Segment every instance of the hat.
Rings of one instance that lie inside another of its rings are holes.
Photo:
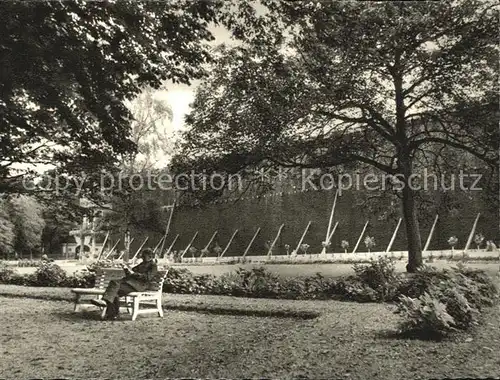
[[[142,250],[141,255],[141,257],[150,256],[150,257],[154,257],[154,251],[149,248],[145,248],[147,249]]]

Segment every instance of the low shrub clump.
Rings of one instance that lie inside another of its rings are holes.
[[[68,276],[66,272],[59,266],[55,264],[49,262],[45,263],[39,266],[33,274],[27,275],[27,284],[33,286],[45,287],[58,286],[64,286],[67,284]]]
[[[482,271],[465,268],[464,264],[459,264],[456,269],[439,271],[430,267],[424,267],[404,281],[400,287],[400,295],[397,312],[402,316],[401,331],[405,334],[433,338],[442,338],[453,332],[461,330],[467,330],[479,324],[481,312],[485,306],[492,306],[498,299],[498,290],[491,278]]]
[[[95,271],[89,270],[79,271],[69,276],[61,267],[54,263],[50,262],[42,262],[37,268],[35,272],[30,274],[21,275],[9,267],[3,264],[0,264],[0,283],[5,284],[29,286],[42,287],[92,287],[95,283]]]
[[[20,267],[38,267],[42,265],[42,261],[40,260],[34,260],[22,259],[17,262],[17,266]]]

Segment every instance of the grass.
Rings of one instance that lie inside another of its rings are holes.
[[[143,316],[134,322],[124,318],[114,322],[100,321],[96,310],[73,314],[68,289],[32,288],[2,285],[0,289],[0,307],[2,311],[2,330],[0,334],[0,372],[4,378],[114,378],[126,379],[157,378],[287,378],[411,379],[471,377],[500,377],[500,310],[497,306],[486,313],[486,323],[471,334],[457,335],[451,341],[439,342],[395,339],[398,316],[392,313],[394,307],[381,304],[361,304],[332,301],[301,301],[250,299],[212,296],[170,295],[165,296],[166,313],[164,319]],[[294,312],[294,318],[272,317],[275,311]],[[308,319],[298,317],[302,313],[315,313],[318,318]],[[241,315],[247,312],[251,315],[257,309],[268,317]],[[224,310],[239,311],[229,316]],[[194,311],[180,310],[190,306]]]

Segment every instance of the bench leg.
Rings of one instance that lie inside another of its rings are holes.
[[[104,320],[106,316],[107,311],[107,307],[102,307],[101,315],[101,319],[103,319]]]
[[[131,306],[131,302],[133,301],[130,296],[125,296],[125,299],[127,311],[130,314],[132,314],[132,310],[133,311]]]
[[[81,295],[79,294],[75,294],[74,307],[74,312],[78,312],[79,308],[79,303]]]
[[[133,308],[132,321],[135,321],[136,317],[137,318],[139,311],[139,301],[138,297],[133,297]]]
[[[163,317],[163,310],[162,305],[161,298],[157,298],[156,300],[157,310],[158,308],[158,313],[159,317]]]

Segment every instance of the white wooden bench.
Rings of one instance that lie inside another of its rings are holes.
[[[139,314],[143,314],[158,313],[159,317],[163,317],[162,298],[162,293],[163,284],[168,274],[168,269],[159,271],[160,277],[156,289],[140,292],[133,292],[123,297],[124,301],[119,305],[126,307],[128,312],[132,315],[132,320],[135,320]],[[123,270],[105,268],[98,272],[96,276],[96,284],[94,288],[74,288],[70,291],[75,294],[75,302],[74,311],[77,312],[79,308],[83,303],[82,296],[89,295],[95,298],[100,299],[104,293],[110,281],[123,278]],[[104,307],[101,312],[101,318],[104,318],[106,314],[106,308]],[[141,304],[148,307],[140,309]],[[92,304],[89,299],[85,304]]]
[[[123,277],[123,270],[119,269],[105,268],[97,271],[96,275],[95,286],[92,288],[74,288],[70,291],[75,295],[74,306],[74,312],[78,312],[80,305],[94,305],[89,301],[92,299],[100,299],[104,293],[108,285],[111,280],[115,280]],[[84,299],[83,296],[91,296],[90,299]]]
[[[168,274],[168,269],[159,271],[161,276],[155,289],[142,292],[133,292],[124,296],[127,309],[128,312],[132,314],[132,322],[136,319],[139,314],[145,314],[158,313],[158,317],[163,317],[162,297],[163,291],[162,291],[164,282]],[[141,309],[140,305],[149,306]],[[105,309],[102,315],[105,316]]]

